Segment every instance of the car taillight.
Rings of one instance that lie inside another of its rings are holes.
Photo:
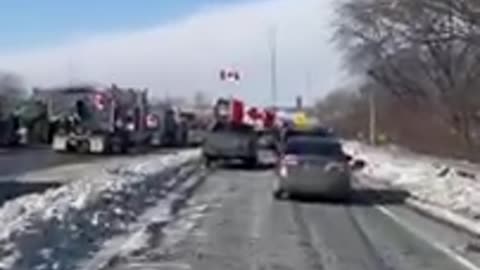
[[[297,156],[293,155],[286,155],[283,159],[283,164],[286,165],[298,165],[299,162]]]
[[[287,177],[288,175],[288,170],[286,166],[284,165],[283,164],[280,168],[279,173],[281,177]]]

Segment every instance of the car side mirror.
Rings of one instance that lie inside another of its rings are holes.
[[[351,166],[352,170],[357,171],[363,169],[365,166],[366,168],[366,162],[363,160],[355,160],[352,164]]]

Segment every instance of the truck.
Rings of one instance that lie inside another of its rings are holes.
[[[210,127],[206,133],[202,149],[203,156],[207,166],[211,166],[214,162],[219,161],[240,160],[246,165],[250,167],[256,166],[258,159],[259,144],[258,141],[259,136],[258,127],[258,122],[251,109],[246,106],[243,101],[232,98],[229,99],[219,98],[214,106],[214,120]]]
[[[169,104],[156,104],[155,106],[151,106],[149,110],[148,121],[148,127],[151,132],[150,146],[158,147],[182,147],[187,145],[188,135],[188,128],[185,121],[181,117],[179,109]]]
[[[205,137],[205,133],[208,126],[208,116],[202,114],[202,112],[194,109],[182,109],[180,116],[183,122],[186,126],[188,131],[187,138],[187,145],[191,147],[197,147],[201,146],[203,142]]]
[[[61,152],[98,153],[112,152],[117,153],[126,153],[130,148],[144,145],[148,140],[150,136],[145,122],[148,104],[147,95],[148,90],[138,90],[131,88],[119,88],[115,84],[109,87],[98,87],[87,85],[72,86],[49,89],[34,89],[33,98],[46,104],[53,150]]]
[[[15,115],[11,114],[1,119],[0,120],[0,146],[4,147],[15,146],[21,144],[21,134],[19,133],[20,129],[18,119]]]

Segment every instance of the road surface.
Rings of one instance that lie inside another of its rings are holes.
[[[247,171],[237,168],[216,170],[204,183],[192,198],[194,206],[206,205],[208,209],[203,213],[197,213],[192,229],[180,229],[187,223],[180,216],[177,222],[179,229],[169,233],[153,231],[147,247],[115,259],[106,269],[122,270],[135,269],[159,269],[230,270],[271,269],[281,270],[312,269],[357,270],[397,269],[412,270],[429,269],[434,270],[479,269],[480,259],[477,253],[469,251],[465,248],[472,239],[469,235],[433,221],[405,207],[402,203],[407,193],[392,190],[380,192],[357,187],[353,200],[349,204],[291,201],[274,201],[270,194],[273,177],[272,170]]]
[[[18,148],[2,149],[0,152],[0,176],[12,175],[24,173],[36,170],[44,169],[65,164],[88,161],[92,158],[91,156],[81,155],[76,155],[60,154],[56,153],[47,147],[36,147],[32,148]]]

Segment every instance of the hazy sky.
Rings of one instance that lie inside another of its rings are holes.
[[[309,101],[344,82],[346,77],[339,72],[339,55],[330,42],[334,0],[292,0],[222,1],[218,0],[134,1],[123,1],[131,4],[122,4],[117,1],[84,1],[80,4],[69,1],[52,0],[35,3],[19,0],[0,4],[0,10],[8,16],[0,16],[0,69],[18,73],[23,76],[28,85],[43,86],[58,85],[74,82],[116,83],[120,85],[150,88],[156,96],[173,95],[189,96],[200,90],[214,96],[231,93],[255,103],[266,103],[270,102],[269,51],[269,31],[274,25],[277,30],[279,100],[282,104],[293,103],[294,95],[301,94]],[[236,85],[220,82],[218,72],[223,67],[233,67],[242,73],[242,80]]]

